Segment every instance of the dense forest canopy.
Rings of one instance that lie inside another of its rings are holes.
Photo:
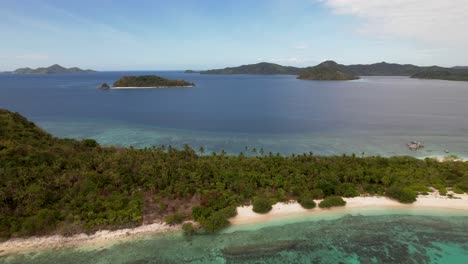
[[[236,214],[236,206],[262,200],[261,206],[265,207],[265,200],[273,203],[295,199],[312,207],[311,199],[340,196],[350,197],[362,194],[386,195],[404,202],[413,202],[416,194],[427,192],[430,185],[444,192],[446,187],[454,188],[458,192],[468,192],[468,162],[438,162],[431,159],[421,160],[410,157],[393,157],[317,156],[310,153],[285,157],[271,153],[248,157],[241,154],[237,156],[226,156],[224,152],[201,155],[187,145],[182,151],[171,147],[157,147],[141,149],[99,146],[94,140],[59,139],[48,134],[17,113],[0,109],[0,238],[56,233],[68,235],[80,232],[92,232],[99,229],[137,226],[158,219],[176,223],[191,218],[199,222],[205,230],[213,232],[229,224],[227,219]],[[335,206],[340,198],[331,198],[327,206]]]
[[[154,75],[145,75],[141,76],[125,76],[114,82],[113,86],[116,87],[175,87],[194,86],[194,84],[183,80],[173,80],[164,78]]]

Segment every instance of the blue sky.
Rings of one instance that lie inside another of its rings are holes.
[[[14,0],[0,0],[0,70],[9,70],[27,66],[32,67],[47,66],[56,63],[69,67],[75,66],[100,70],[165,70],[206,69],[267,61],[285,65],[308,66],[330,59],[346,64],[379,62],[383,61],[424,65],[468,65],[468,35],[465,31],[468,27],[468,2],[464,0],[368,0],[260,0],[252,1],[210,0],[134,1],[82,0],[78,1]]]

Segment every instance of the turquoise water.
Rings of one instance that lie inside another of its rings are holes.
[[[456,263],[465,264],[468,260],[468,214],[449,211],[430,212],[402,210],[396,211],[385,211],[357,211],[352,214],[335,213],[318,216],[311,215],[278,220],[268,223],[232,227],[219,234],[209,235],[199,235],[189,238],[179,233],[149,236],[95,249],[84,249],[48,250],[9,256],[0,259],[4,263]]]

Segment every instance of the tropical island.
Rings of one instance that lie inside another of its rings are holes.
[[[66,68],[56,64],[53,65],[48,67],[43,67],[34,69],[26,67],[27,68],[20,68],[15,70],[11,72],[6,72],[4,73],[19,74],[59,74],[80,73],[90,73],[97,72],[89,69],[85,70],[81,69],[77,67]]]
[[[264,62],[221,69],[208,70],[199,72],[202,74],[258,74],[273,75],[277,74],[292,75],[298,75],[298,79],[311,80],[353,80],[360,76],[408,76],[412,78],[452,80],[461,81],[466,81],[468,74],[468,67],[458,66],[451,68],[447,68],[436,66],[423,67],[410,64],[400,64],[383,62],[371,64],[365,64],[345,65],[339,64],[333,61],[326,61],[312,67],[301,68],[289,66],[284,66],[276,64]]]
[[[185,70],[184,73],[192,74],[197,73],[199,73],[199,71],[189,70]]]
[[[338,81],[347,80],[355,80],[360,78],[354,75],[346,69],[346,66],[338,64],[333,61],[326,61],[314,67],[309,67],[302,70],[297,78],[304,80],[340,80]]]
[[[196,84],[181,80],[174,80],[163,78],[159,76],[153,75],[144,75],[142,76],[125,76],[114,82],[113,87],[115,89],[143,88],[167,88],[188,87],[192,87]]]
[[[167,225],[182,226],[185,233],[202,232],[215,232],[233,223],[262,220],[262,214],[305,213],[309,210],[326,213],[329,208],[359,208],[369,206],[408,206],[430,208],[454,208],[460,210],[468,210],[468,167],[468,163],[452,159],[442,162],[429,158],[422,160],[407,156],[386,158],[382,157],[358,157],[354,155],[332,156],[318,156],[311,153],[287,156],[259,151],[256,156],[247,157],[243,153],[233,156],[226,155],[224,151],[207,155],[202,147],[197,151],[186,145],[182,150],[169,146],[140,149],[109,146],[102,146],[92,139],[77,140],[55,138],[19,114],[0,109],[0,178],[2,183],[0,187],[0,238],[5,239],[56,234],[65,237],[81,233],[91,234],[102,229],[136,228],[122,233],[138,232],[133,230],[174,230]]]
[[[251,74],[272,75],[276,75],[280,74],[289,75],[296,75],[300,73],[301,68],[294,67],[290,66],[284,66],[272,63],[262,62],[256,64],[244,65],[237,67],[230,67],[222,69],[217,69],[204,71],[200,71],[200,74]]]

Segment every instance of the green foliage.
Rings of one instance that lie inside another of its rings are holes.
[[[250,200],[256,202],[255,196],[264,195],[264,207],[269,210],[274,201],[286,201],[307,193],[314,199],[336,195],[350,196],[358,195],[357,190],[365,193],[407,198],[414,198],[416,192],[423,192],[428,185],[443,191],[447,188],[468,192],[468,162],[436,162],[430,159],[420,160],[410,157],[376,157],[334,156],[324,157],[310,154],[284,157],[279,155],[264,155],[260,157],[209,155],[200,156],[188,146],[181,150],[170,147],[158,147],[141,149],[106,147],[71,139],[59,139],[51,136],[17,113],[0,110],[0,237],[41,235],[56,232],[68,235],[81,232],[92,232],[100,229],[138,226],[142,224],[144,213],[158,213],[161,220],[170,212],[192,210],[192,218],[208,231],[215,231],[228,225],[228,219],[237,213],[235,208]],[[189,216],[179,217],[173,215],[168,217],[169,222],[179,222]],[[405,189],[396,192],[388,186],[405,186]]]
[[[183,80],[173,80],[167,79],[154,75],[145,75],[143,76],[125,76],[114,82],[113,86],[116,87],[175,87],[190,86],[194,86],[194,84]]]
[[[313,197],[309,194],[304,194],[298,198],[298,202],[303,208],[308,209],[312,209],[316,207],[316,203],[314,202]]]
[[[98,146],[98,144],[95,140],[91,139],[84,139],[82,142],[85,147],[94,147]]]
[[[167,224],[172,225],[181,224],[187,217],[184,213],[178,212],[176,212],[176,213],[168,215],[164,218],[164,220]]]
[[[258,197],[254,199],[253,204],[253,210],[254,212],[262,214],[267,213],[272,209],[272,206],[270,200],[264,197]]]
[[[463,190],[459,188],[455,188],[453,191],[454,193],[459,194],[464,194],[464,191]]]
[[[310,191],[310,195],[311,195],[313,199],[323,199],[324,195],[324,192],[320,189],[312,189],[314,190]]]
[[[391,198],[397,200],[402,203],[412,203],[416,201],[417,193],[409,189],[400,187],[396,185],[392,186],[386,190],[386,195]]]
[[[325,198],[319,203],[319,207],[322,208],[329,208],[333,207],[344,206],[346,205],[346,201],[344,201],[341,197],[337,196],[330,196]]]
[[[343,184],[342,184],[338,187],[337,194],[343,197],[355,197],[360,195],[360,194],[355,188],[353,184],[349,183],[345,183]]]
[[[188,222],[189,223],[185,223],[182,225],[182,229],[185,235],[190,236],[191,236],[195,233],[195,229],[192,223]]]

